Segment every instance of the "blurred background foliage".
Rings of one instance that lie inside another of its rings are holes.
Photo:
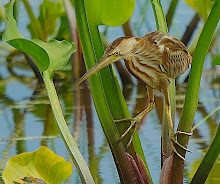
[[[77,32],[73,1],[61,0],[44,0],[38,1],[16,0],[15,16],[18,23],[18,27],[22,34],[31,39],[40,39],[46,42],[52,39],[74,41],[78,50],[65,67],[55,73],[54,81],[68,125],[79,147],[89,166],[96,183],[115,183],[119,181],[111,155],[95,112],[91,98],[89,87],[87,81],[79,90],[74,87],[74,83],[81,75],[85,73],[85,69],[81,47]],[[66,160],[70,160],[58,132],[43,83],[42,77],[32,59],[27,55],[0,41],[0,120],[1,124],[0,135],[0,183],[2,183],[1,174],[7,161],[10,157],[23,152],[36,150],[40,146],[47,146],[57,154],[63,156]],[[211,44],[204,68],[198,107],[195,118],[194,124],[203,123],[194,131],[194,135],[190,139],[189,147],[193,150],[193,154],[187,154],[187,159],[191,162],[186,164],[184,172],[184,182],[188,183],[194,174],[215,135],[220,119],[220,113],[218,109],[220,105],[220,70],[218,65],[212,67],[211,63],[220,52],[220,26],[218,25]],[[169,33],[181,40],[187,45],[191,54],[193,55],[196,43],[213,4],[210,0],[165,0],[161,1],[169,28]],[[160,134],[162,119],[162,99],[160,93],[156,93],[156,109],[144,119],[140,128],[140,137],[147,161],[155,183],[159,181],[160,167]],[[123,36],[141,36],[156,29],[153,16],[150,0],[137,0],[134,13],[130,20],[122,26],[116,28],[105,26],[99,26],[104,47],[117,38]],[[130,111],[134,115],[146,108],[148,103],[146,87],[129,74],[122,63],[118,62],[115,66],[119,77],[122,90]],[[176,89],[177,111],[176,117],[178,120],[183,105],[189,71],[177,79]],[[219,183],[219,159],[206,182],[212,184]],[[4,33],[5,27],[4,5],[9,1],[2,0],[0,6],[0,37]],[[73,171],[73,175],[64,183],[75,183],[80,181],[77,172]]]

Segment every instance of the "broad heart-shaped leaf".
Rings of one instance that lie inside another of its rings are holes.
[[[5,41],[4,36],[3,34],[3,41],[7,42],[7,43],[21,51],[27,54],[32,57],[41,72],[42,72],[48,69],[48,68],[50,64],[49,56],[48,56],[47,52],[38,45],[33,42],[33,41],[22,38],[19,38]]]
[[[47,43],[44,42],[40,40],[33,40],[34,44],[35,43],[47,52],[48,56],[49,56],[50,64],[48,68],[48,70],[57,70],[63,67],[68,61],[70,57],[75,51],[75,44],[71,42],[71,43],[67,41],[64,40],[64,41],[51,40]]]
[[[72,174],[72,166],[70,162],[65,161],[62,157],[58,156],[53,152],[47,148],[42,146],[36,151],[29,153],[23,153],[19,155],[13,157],[8,160],[5,170],[4,170],[2,175],[3,179],[5,182],[5,184],[22,183],[22,184],[25,182],[22,180],[41,180],[48,184],[59,184],[69,176]]]
[[[4,41],[16,48],[24,52],[32,57],[36,63],[40,71],[42,72],[46,70],[57,70],[61,68],[65,65],[72,54],[75,51],[75,47],[74,43],[71,43],[66,41],[62,41],[52,40],[47,43],[42,42],[44,41],[36,40],[30,40],[24,39],[22,35],[20,33],[17,27],[17,24],[14,18],[13,14],[13,10],[14,0],[12,0],[5,6],[6,12],[5,12],[7,19],[7,26],[6,30],[3,35],[3,41]]]
[[[212,63],[212,65],[220,65],[220,54],[218,55],[214,58],[214,59]]]
[[[125,23],[131,16],[134,10],[135,4],[135,0],[85,0],[85,2],[87,14],[88,19],[96,25],[118,26],[119,26]]]

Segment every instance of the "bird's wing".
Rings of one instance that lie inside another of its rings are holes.
[[[140,39],[138,46],[134,48],[133,52],[138,60],[139,60],[141,64],[151,68],[153,68],[158,72],[162,71],[161,70],[159,64],[162,63],[162,57],[163,53],[161,52],[159,46],[154,42],[153,33],[155,32],[151,32]]]
[[[170,77],[173,78],[175,78],[185,72],[191,65],[192,58],[190,54],[188,53],[187,49],[183,43],[177,39],[173,37],[169,36],[169,37],[162,39],[160,44],[163,45],[164,45],[163,58],[163,62],[166,67]]]
[[[158,59],[159,63],[160,70],[164,73],[166,73],[169,77],[174,78],[175,78],[179,75],[185,72],[190,66],[192,58],[190,54],[188,52],[185,46],[182,42],[175,38],[169,35],[159,31],[155,31],[150,33],[149,33],[142,38],[143,42],[144,42],[151,46],[146,47],[146,53],[154,51],[155,52],[157,57],[161,55],[162,55],[162,59]]]

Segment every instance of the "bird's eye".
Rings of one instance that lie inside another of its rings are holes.
[[[116,56],[120,55],[120,54],[118,51],[113,54]]]

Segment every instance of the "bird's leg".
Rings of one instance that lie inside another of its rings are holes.
[[[127,145],[127,149],[129,147],[133,139],[135,132],[137,131],[141,121],[145,115],[149,113],[153,108],[154,110],[155,105],[154,98],[154,93],[152,88],[148,88],[148,95],[150,102],[148,108],[143,111],[135,117],[133,118],[127,118],[119,120],[115,120],[114,122],[116,123],[128,121],[131,121],[131,124],[121,136],[119,140],[119,141],[123,139],[129,132],[134,126],[134,130],[133,130],[129,141]]]
[[[186,151],[191,152],[190,150],[186,148],[177,141],[177,135],[180,134],[181,134],[189,136],[193,135],[191,133],[183,132],[177,131],[179,132],[174,133],[174,126],[172,121],[171,112],[170,100],[169,95],[168,88],[164,90],[163,91],[165,99],[165,109],[167,117],[169,128],[169,132],[170,144],[172,149],[177,155],[178,156],[183,160],[186,161],[184,157],[179,153],[178,152],[175,147],[174,144],[178,145],[178,146]]]

